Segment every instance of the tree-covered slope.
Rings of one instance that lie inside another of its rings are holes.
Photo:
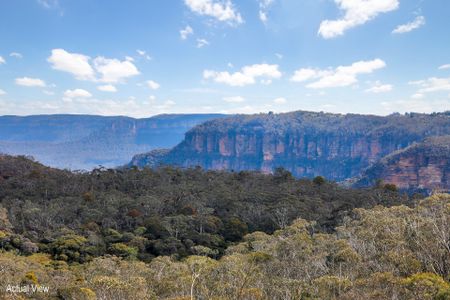
[[[169,167],[153,170],[125,170],[99,169],[84,173],[76,173],[48,168],[22,157],[2,156],[0,160],[0,208],[3,212],[3,220],[0,224],[0,230],[8,230],[11,238],[3,241],[2,248],[23,253],[46,252],[56,259],[71,262],[84,262],[105,254],[118,254],[137,258],[147,261],[158,255],[172,255],[179,258],[196,253],[202,249],[211,257],[219,257],[230,243],[238,241],[248,232],[261,231],[269,233],[286,226],[298,217],[317,222],[317,229],[324,232],[332,230],[354,207],[372,207],[379,204],[390,205],[413,202],[408,196],[384,189],[348,189],[320,180],[298,180],[285,170],[277,170],[273,176],[252,172],[233,173],[195,169],[181,170]],[[65,248],[67,243],[77,243],[76,249]]]
[[[256,232],[246,235],[242,242],[229,247],[223,257],[216,259],[208,257],[203,247],[197,247],[197,254],[180,260],[167,256],[158,257],[147,263],[137,261],[131,257],[121,258],[121,251],[115,255],[96,258],[89,262],[79,265],[54,260],[50,255],[38,253],[22,257],[13,252],[0,252],[0,266],[2,273],[0,280],[0,297],[11,297],[12,293],[7,291],[8,284],[19,282],[23,285],[38,285],[48,288],[48,293],[34,293],[29,296],[39,299],[107,299],[111,300],[190,299],[233,299],[283,300],[290,299],[326,300],[381,299],[414,300],[445,300],[450,298],[450,238],[450,195],[435,195],[422,201],[414,207],[398,206],[388,208],[379,206],[371,209],[357,209],[332,233],[318,232],[314,223],[298,218],[287,226],[270,234]],[[60,242],[61,247],[73,248],[88,241],[73,237]],[[0,241],[10,239],[11,233],[0,231]],[[128,248],[121,246],[115,248],[124,251]],[[142,239],[142,234],[136,237]]]

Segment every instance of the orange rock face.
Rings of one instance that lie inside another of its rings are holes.
[[[365,172],[363,178],[360,182],[364,185],[368,185],[373,184],[375,180],[382,179],[387,183],[394,184],[401,189],[418,190],[422,189],[431,191],[436,190],[450,190],[450,137],[437,137],[428,139],[421,143],[412,146],[386,157]]]

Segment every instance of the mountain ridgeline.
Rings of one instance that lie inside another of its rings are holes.
[[[343,181],[360,175],[364,170],[391,153],[405,148],[428,137],[450,135],[450,112],[427,114],[410,113],[405,115],[393,114],[385,117],[381,116],[349,114],[335,114],[298,111],[289,113],[275,114],[240,115],[208,121],[194,128],[186,133],[184,141],[166,153],[154,152],[136,156],[130,164],[139,167],[163,165],[174,165],[182,167],[200,166],[205,169],[234,170],[257,170],[269,174],[280,166],[289,171],[295,176],[311,178],[320,175],[336,181]]]
[[[18,116],[0,116],[0,152],[15,155],[28,155],[47,165],[60,168],[77,169],[91,169],[99,165],[107,167],[113,167],[125,164],[131,157],[137,153],[149,151],[156,148],[173,147],[182,140],[186,131],[205,121],[224,116],[217,114],[195,114],[181,115],[161,115],[144,119],[137,119],[126,117],[110,117],[87,115],[42,115],[22,117]]]

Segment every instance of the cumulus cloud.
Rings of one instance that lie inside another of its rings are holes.
[[[0,57],[0,65],[6,63],[5,59],[1,56]]]
[[[16,78],[15,81],[16,84],[19,85],[27,87],[46,87],[46,85],[45,81],[42,80],[37,78],[21,77],[23,78]]]
[[[185,4],[190,8],[190,10],[200,15],[208,16],[216,19],[220,21],[227,22],[231,24],[239,24],[244,22],[240,14],[235,8],[231,0],[184,0]]]
[[[335,69],[329,69],[323,70],[319,69],[305,68],[297,70],[291,78],[291,81],[298,82],[303,82],[312,80],[316,80],[306,85],[307,88],[317,89],[348,86],[358,82],[358,75],[371,73],[376,70],[384,68],[386,64],[382,59],[375,59],[370,61],[359,61],[347,66],[340,66]]]
[[[248,85],[255,84],[257,79],[261,77],[264,79],[275,79],[279,78],[283,75],[279,70],[279,65],[259,64],[253,64],[255,65],[246,66],[242,68],[240,72],[230,73],[226,71],[220,72],[209,70],[204,70],[203,75],[204,79],[211,79],[218,83],[222,83],[231,86],[244,86]]]
[[[182,40],[186,40],[189,36],[193,34],[194,32],[192,28],[193,27],[188,26],[187,25],[184,29],[180,30],[180,36]]]
[[[395,28],[392,32],[392,33],[397,34],[407,33],[419,28],[426,24],[425,17],[421,16],[417,16],[413,21],[406,24],[400,25]]]
[[[102,85],[97,87],[98,90],[105,92],[113,92],[111,93],[117,92],[117,88],[113,85],[110,84],[106,85]]]
[[[149,88],[153,90],[156,90],[160,88],[160,84],[152,80],[148,80],[146,83]]]
[[[0,89],[0,96],[7,94],[6,93],[4,90]]]
[[[209,42],[205,39],[197,39],[197,48],[203,48],[205,46],[209,45]]]
[[[409,84],[419,86],[419,90],[416,92],[420,94],[428,93],[444,91],[450,91],[450,78],[441,78],[433,77],[423,80],[409,82]]]
[[[13,52],[8,55],[11,57],[19,58],[19,59],[23,58],[22,54],[17,52]]]
[[[93,62],[95,68],[97,72],[101,74],[100,81],[110,83],[116,83],[121,81],[129,77],[141,74],[133,63],[127,60],[123,61],[116,59],[110,59],[103,57],[96,57]]]
[[[66,90],[64,93],[64,99],[66,100],[70,100],[76,98],[88,98],[92,97],[92,94],[89,92],[83,89],[76,89],[72,90]]]
[[[222,99],[226,102],[231,103],[240,103],[245,102],[245,99],[243,97],[239,96],[235,96],[231,97],[225,97]]]
[[[437,69],[442,70],[450,69],[450,64],[444,64],[446,65],[442,65]]]
[[[70,53],[63,49],[53,49],[51,52],[51,55],[47,60],[52,66],[53,69],[61,71],[70,73],[75,76],[76,79],[81,80],[95,80],[95,72],[89,62],[90,57],[82,54],[74,53]]]
[[[373,93],[385,93],[393,90],[393,86],[389,84],[383,84],[379,81],[376,81],[371,87],[365,90],[366,92]]]
[[[111,59],[100,56],[95,58],[92,62],[90,57],[82,54],[75,53],[71,53],[63,49],[53,49],[51,55],[47,60],[51,65],[53,69],[69,73],[75,76],[76,79],[81,80],[98,81],[108,83],[115,83],[120,82],[127,78],[140,74],[137,68],[130,59],[126,59],[123,61],[116,59]]]
[[[325,20],[321,22],[318,34],[327,39],[343,35],[347,30],[366,23],[375,18],[380,14],[389,12],[395,10],[399,7],[399,0],[334,0],[339,9],[343,11],[345,15],[341,18],[336,20]]]

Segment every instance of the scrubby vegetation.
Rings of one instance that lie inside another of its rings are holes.
[[[150,262],[154,257],[168,255],[180,259],[189,255],[200,254],[215,258],[222,256],[228,245],[241,241],[245,234],[257,231],[268,233],[284,228],[298,217],[316,222],[315,230],[323,232],[331,231],[341,221],[348,211],[356,207],[371,207],[378,204],[392,205],[413,202],[406,196],[384,188],[360,190],[343,189],[319,176],[313,180],[297,180],[287,171],[279,169],[271,176],[252,172],[229,173],[196,169],[183,170],[171,168],[136,170],[97,170],[87,173],[75,173],[48,168],[22,157],[4,157],[0,161],[0,220],[0,230],[7,230],[11,233],[0,240],[0,246],[7,251],[17,251],[22,254],[47,253],[54,259],[71,263],[83,263],[107,254]]]
[[[6,285],[12,282],[30,283],[49,287],[49,293],[37,293],[32,295],[37,299],[237,299],[395,299],[439,300],[450,299],[450,195],[435,195],[420,202],[416,207],[398,206],[389,208],[378,206],[372,209],[355,209],[333,233],[322,233],[318,231],[315,223],[297,219],[283,229],[277,230],[272,234],[254,232],[245,236],[241,242],[228,248],[224,256],[216,260],[207,256],[198,245],[199,253],[179,260],[168,256],[160,256],[147,263],[115,256],[102,256],[84,264],[70,264],[52,259],[49,254],[33,254],[29,256],[19,256],[13,252],[0,252],[0,296],[12,296],[5,292]],[[126,246],[117,246],[118,253],[127,252]]]
[[[88,173],[76,173],[48,168],[24,157],[0,156],[0,299],[11,299],[295,299],[421,299],[439,300],[450,299],[450,195],[436,195],[426,199],[411,198],[381,184],[370,189],[355,190],[342,188],[322,177],[311,180],[297,180],[287,171],[278,168],[272,176],[249,172],[229,173],[197,169],[117,170],[98,169]],[[48,292],[13,293],[7,289],[13,285],[46,287]]]

